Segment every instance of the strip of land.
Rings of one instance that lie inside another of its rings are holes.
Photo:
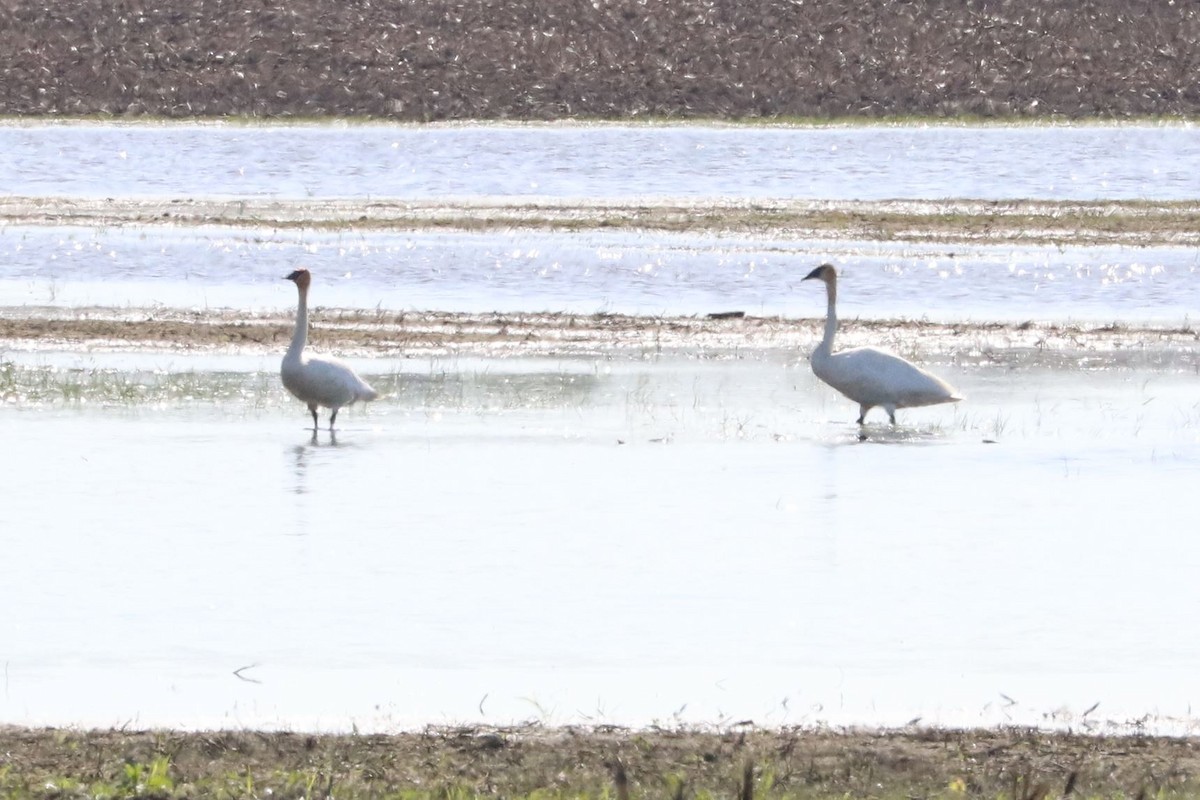
[[[961,731],[912,728],[902,732],[870,732],[800,729],[762,730],[746,723],[715,731],[605,728],[437,728],[391,735],[326,735],[278,732],[91,731],[0,728],[0,792],[6,797],[402,797],[414,800],[475,797],[614,798],[670,797],[803,798],[1001,797],[1040,800],[1050,797],[1170,798],[1196,796],[1200,757],[1195,740],[1164,737],[1083,735],[1010,729]]]
[[[789,241],[806,239],[893,240],[940,243],[1184,246],[1200,246],[1200,201],[1153,202],[983,201],[839,201],[676,199],[648,202],[612,200],[518,200],[490,198],[457,202],[382,200],[319,200],[89,199],[46,197],[0,197],[0,225],[157,226],[225,226],[271,230],[295,228],[376,231],[458,230],[463,231],[547,231],[624,230],[752,236]]]
[[[639,357],[673,355],[700,358],[739,358],[774,351],[807,354],[821,337],[822,320],[747,315],[732,309],[699,316],[641,316],[604,313],[590,314],[356,310],[319,308],[312,310],[310,342],[320,351],[371,357]],[[1050,366],[1200,366],[1200,328],[1018,322],[944,323],[902,320],[843,320],[838,339],[846,346],[872,344],[931,360],[989,364],[1038,363]],[[0,308],[0,350],[170,351],[175,352],[283,352],[291,338],[295,320],[290,313],[211,309],[194,311],[167,308],[21,307]]]

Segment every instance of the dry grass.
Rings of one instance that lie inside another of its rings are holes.
[[[898,115],[1045,118],[1195,115],[1200,111],[1200,86],[1195,79],[1200,51],[1200,11],[1194,3],[1153,0],[933,0],[881,3],[757,0],[352,0],[336,3],[308,0],[1,0],[0,114],[309,117],[344,115],[419,121],[460,119],[885,117]]]

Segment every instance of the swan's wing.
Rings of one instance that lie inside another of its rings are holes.
[[[935,404],[961,399],[952,386],[930,373],[892,353],[872,347],[864,347],[838,352],[827,359],[819,376],[852,400],[867,405],[893,405],[899,408]]]
[[[372,400],[378,396],[377,392],[358,376],[349,365],[337,358],[326,356],[310,356],[304,360],[300,374],[295,378],[304,393],[301,398],[328,407],[347,405],[358,400]]]

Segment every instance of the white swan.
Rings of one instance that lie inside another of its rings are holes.
[[[892,353],[871,347],[861,347],[834,353],[832,347],[838,324],[836,311],[837,273],[833,266],[826,264],[813,269],[803,280],[818,279],[826,284],[828,306],[823,338],[811,356],[811,365],[816,376],[859,405],[860,413],[858,424],[864,424],[866,414],[873,407],[880,406],[887,411],[890,421],[894,426],[896,409],[960,401],[962,397],[954,388],[941,379]]]
[[[306,269],[297,269],[284,278],[293,281],[297,285],[299,296],[295,329],[292,341],[282,361],[281,376],[284,386],[296,397],[306,403],[314,421],[314,433],[318,427],[318,406],[332,409],[329,428],[332,432],[338,410],[357,401],[371,401],[378,396],[378,392],[360,378],[349,365],[335,358],[309,355],[305,353],[308,326],[307,296],[312,274]]]

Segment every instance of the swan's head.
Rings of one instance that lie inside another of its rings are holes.
[[[817,279],[823,281],[828,284],[836,283],[837,274],[835,268],[829,264],[823,264],[810,272],[803,280]]]
[[[308,269],[301,268],[294,271],[284,278],[292,281],[302,290],[307,290],[311,282],[311,275]]]

